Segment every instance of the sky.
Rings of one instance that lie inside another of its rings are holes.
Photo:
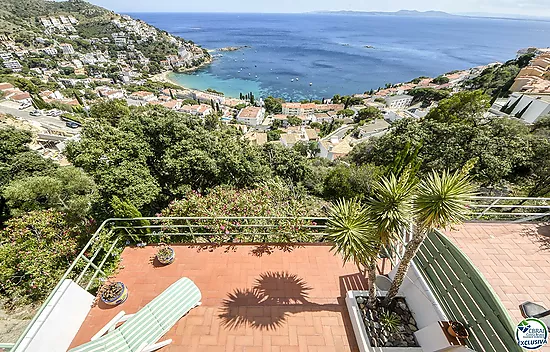
[[[92,3],[119,12],[221,12],[294,13],[316,11],[350,10],[359,11],[397,11],[402,9],[423,11],[436,10],[452,13],[474,13],[507,14],[529,16],[537,16],[550,15],[550,0],[387,0],[383,1],[367,0],[262,0],[210,0],[206,1],[174,0],[87,0]]]

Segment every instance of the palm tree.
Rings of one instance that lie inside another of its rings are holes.
[[[383,247],[387,248],[390,244],[398,241],[401,231],[409,225],[412,219],[413,211],[413,196],[416,182],[414,177],[409,177],[408,173],[403,175],[398,179],[392,172],[388,177],[384,177],[373,187],[373,195],[367,198],[367,210],[369,219],[374,229],[374,235],[378,246],[376,250],[375,258],[378,258]],[[369,282],[373,286],[376,279],[376,260],[372,260],[368,268]]]
[[[420,182],[414,201],[414,207],[415,229],[412,240],[407,244],[405,252],[400,262],[390,289],[385,299],[384,304],[388,305],[397,294],[412,261],[420,246],[431,231],[438,228],[446,228],[451,225],[460,223],[466,218],[468,211],[467,203],[469,198],[473,195],[473,186],[470,184],[469,179],[463,172],[457,171],[452,174],[446,170],[440,175],[434,171]]]
[[[367,215],[367,210],[358,199],[347,200],[342,198],[331,207],[328,223],[328,234],[327,238],[332,244],[331,250],[341,255],[345,263],[353,261],[358,268],[359,272],[364,274],[365,268],[375,265],[380,245]],[[369,280],[370,287],[369,292],[370,301],[374,302],[376,295],[374,286],[374,282]]]

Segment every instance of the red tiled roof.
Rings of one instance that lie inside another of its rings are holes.
[[[12,84],[8,83],[0,83],[0,90],[2,91],[10,89],[12,89],[15,87]]]

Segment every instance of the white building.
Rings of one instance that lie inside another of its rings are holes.
[[[360,139],[377,135],[382,133],[387,130],[391,125],[383,119],[377,119],[358,127],[358,136]]]
[[[409,95],[396,95],[394,96],[390,96],[385,98],[386,103],[389,108],[392,109],[403,109],[408,107],[412,103],[413,97]]]
[[[237,121],[246,125],[251,126],[255,126],[259,125],[263,121],[265,114],[265,109],[260,107],[249,106],[244,108],[238,113],[237,117]]]
[[[11,53],[2,52],[1,54],[0,52],[0,58],[4,61],[9,61],[13,58],[12,57]]]
[[[10,69],[15,72],[17,72],[21,71],[22,67],[18,60],[9,60],[8,61],[4,61],[4,67]]]
[[[67,43],[63,43],[59,45],[59,46],[64,54],[69,55],[71,55],[75,53],[75,51],[72,45]]]
[[[348,138],[349,136],[343,139],[339,139],[338,136],[333,136],[329,138],[319,141],[319,156],[328,160],[333,161],[339,158],[347,155],[353,148],[350,144]]]
[[[531,124],[535,122],[541,117],[550,114],[550,96],[546,95],[532,95],[516,93],[513,93],[505,104],[500,107],[496,108],[496,103],[492,109],[499,115],[499,113],[508,115],[511,117],[515,117],[527,123]]]
[[[58,52],[56,48],[52,47],[47,47],[49,48],[45,48],[44,47],[43,52],[49,55],[54,56],[58,54]]]

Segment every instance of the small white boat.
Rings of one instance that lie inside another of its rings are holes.
[[[247,74],[250,76],[251,74],[252,73]]]
[[[299,78],[297,76],[296,81],[299,81]]]
[[[294,82],[294,79],[291,79],[291,82]]]
[[[256,78],[258,78],[257,74],[255,77]]]
[[[311,87],[313,83],[310,82],[309,84]]]

